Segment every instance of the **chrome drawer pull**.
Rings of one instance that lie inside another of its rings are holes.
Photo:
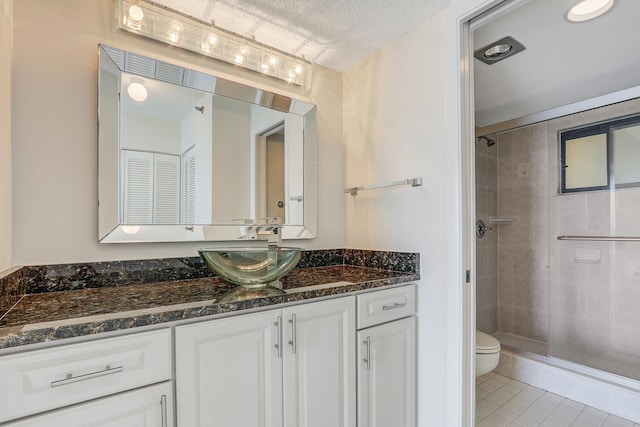
[[[292,354],[296,355],[297,349],[297,334],[296,315],[292,313],[292,317],[288,321],[291,325],[291,333],[292,339],[287,343],[292,346]]]
[[[162,427],[166,427],[168,426],[167,407],[166,395],[162,395],[160,400],[161,410],[161,425]]]
[[[71,374],[67,374],[66,378],[64,379],[51,382],[51,387],[57,387],[67,385],[73,383],[92,379],[100,377],[117,373],[123,372],[123,368],[122,366],[111,368],[108,364],[104,370],[86,374],[77,376],[75,377]]]
[[[383,305],[382,310],[383,308],[383,311],[400,308],[405,306],[408,304],[405,302],[403,303],[395,303],[392,305]]]
[[[365,362],[367,366],[367,371],[370,371],[371,365],[371,359],[370,361],[371,355],[371,345],[370,340],[371,342],[370,336],[367,336],[366,340],[363,341],[363,344],[366,345],[366,355],[364,359],[363,357],[363,362]]]
[[[282,358],[283,347],[281,343],[282,343],[282,321],[281,323],[282,317],[278,315],[277,320],[273,325],[277,327],[276,336],[276,343],[274,347],[278,350],[278,358]]]

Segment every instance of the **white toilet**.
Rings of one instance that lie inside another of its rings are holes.
[[[495,338],[481,331],[476,331],[476,354],[475,358],[476,362],[476,377],[486,374],[494,370],[498,365],[500,354],[500,342]]]

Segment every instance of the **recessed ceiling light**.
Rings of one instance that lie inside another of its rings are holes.
[[[513,48],[513,46],[509,44],[501,44],[495,45],[485,50],[484,57],[488,59],[493,59],[507,55]]]
[[[614,6],[615,0],[581,0],[573,5],[565,14],[565,19],[571,22],[582,22],[597,18],[607,12]]]
[[[524,46],[511,36],[507,36],[495,42],[474,51],[474,57],[479,60],[487,64],[492,64],[511,56],[525,49]]]
[[[144,84],[144,80],[140,78],[136,77],[132,77],[130,83],[127,88],[127,92],[130,98],[135,101],[139,102],[143,102],[147,98],[148,94],[147,90]]]

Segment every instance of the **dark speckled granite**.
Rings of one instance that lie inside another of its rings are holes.
[[[24,273],[21,269],[19,270],[0,278],[0,318],[2,318],[5,314],[25,293],[24,277]]]
[[[345,249],[329,249],[325,250],[312,250],[304,251],[296,268],[308,268],[321,267],[335,265],[341,265],[345,264],[344,259],[344,255]]]
[[[345,249],[345,255],[344,264],[348,265],[372,268],[402,272],[419,274],[420,270],[420,264],[419,253],[407,253],[363,250]]]
[[[37,293],[108,287],[176,280],[184,280],[196,278],[212,277],[213,275],[199,257],[192,258],[178,258],[106,262],[65,264],[24,267],[25,284],[27,293],[32,294]]]
[[[87,263],[65,264],[26,267],[22,268],[27,294],[132,285],[135,284],[194,279],[198,278],[215,277],[198,256],[190,258],[176,258]],[[419,253],[408,253],[345,249],[329,249],[304,251],[297,268],[310,268],[337,265],[349,265],[410,273],[419,273]]]
[[[419,280],[419,254],[342,249],[317,251],[305,251],[298,266],[281,280],[285,290],[295,288],[298,292],[271,297],[260,297],[228,303],[216,303],[219,298],[235,286],[211,275],[199,258],[185,258],[57,265],[26,267],[0,279],[0,289],[3,296],[9,291],[13,296],[13,304],[21,298],[8,312],[0,312],[0,349],[181,320],[327,296],[336,295]],[[336,282],[350,283],[322,289],[299,290],[305,287]]]

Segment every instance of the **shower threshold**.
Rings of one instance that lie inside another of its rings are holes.
[[[542,342],[512,334],[503,332],[499,332],[492,335],[501,343],[501,347],[513,351],[522,351],[536,354],[544,356],[548,356],[548,346],[546,342]]]

